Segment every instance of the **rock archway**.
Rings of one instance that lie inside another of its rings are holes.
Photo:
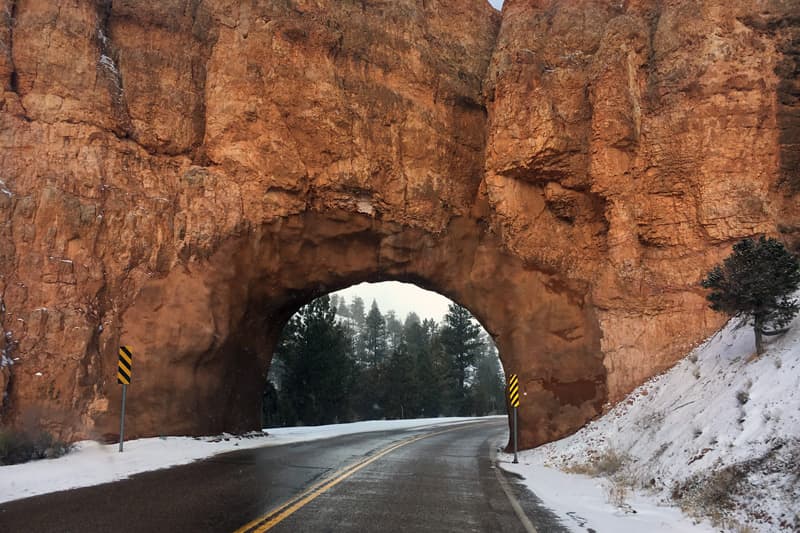
[[[381,222],[369,216],[336,212],[314,213],[283,220],[278,227],[265,228],[261,235],[234,239],[201,265],[173,271],[166,277],[146,284],[124,316],[121,337],[137,349],[136,386],[129,389],[131,429],[135,434],[158,434],[164,426],[173,431],[205,434],[228,430],[253,429],[261,421],[259,400],[273,347],[287,319],[302,305],[323,294],[363,281],[404,280],[444,294],[469,307],[495,338],[505,370],[522,374],[525,393],[523,441],[541,441],[574,429],[598,411],[607,398],[597,319],[582,290],[550,275],[525,267],[521,261],[508,254],[471,219],[453,219],[443,234],[435,235]]]
[[[519,372],[532,407],[523,411],[523,446],[530,446],[573,430],[678,357],[721,324],[706,306],[696,281],[741,237],[758,234],[780,235],[796,249],[800,215],[796,174],[797,102],[792,97],[798,63],[796,6],[776,1],[687,1],[506,0],[502,16],[482,0],[286,0],[274,3],[243,0],[94,1],[0,0],[0,326],[0,419],[3,424],[38,424],[72,440],[116,431],[117,390],[113,371],[119,342],[131,343],[138,352],[131,395],[134,431],[140,435],[250,428],[257,422],[255,389],[285,318],[315,295],[362,280],[407,279],[452,297],[472,310],[495,337],[507,371]]]

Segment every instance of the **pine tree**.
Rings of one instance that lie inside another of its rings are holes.
[[[474,382],[471,389],[473,401],[473,408],[476,416],[505,412],[504,381],[493,342],[487,335],[483,342],[485,347],[478,359]]]
[[[468,310],[457,304],[451,304],[444,318],[444,324],[441,329],[440,336],[442,347],[453,372],[457,385],[454,398],[459,415],[469,414],[467,382],[470,371],[474,365],[482,347],[481,334],[481,327],[474,320]]]
[[[418,402],[414,416],[432,417],[437,416],[441,413],[441,380],[432,357],[431,337],[436,333],[437,328],[435,322],[428,319],[421,323],[419,317],[416,313],[409,313],[404,324],[403,338],[410,356],[414,359],[417,378],[418,396]]]
[[[415,359],[410,353],[405,342],[401,341],[394,349],[387,365],[383,382],[384,402],[383,401],[385,415],[390,418],[411,418],[417,415],[419,403],[419,384]]]
[[[383,362],[387,353],[387,346],[386,323],[378,307],[377,302],[373,300],[370,310],[365,320],[365,326],[364,335],[366,356],[367,364],[374,368],[378,368]]]
[[[437,329],[433,333],[430,340],[430,359],[432,363],[432,377],[435,381],[438,394],[438,412],[440,416],[455,416],[460,414],[465,401],[465,391],[459,388],[458,375],[453,359],[446,352],[441,341],[441,329]]]
[[[409,327],[413,324],[421,325],[421,321],[419,315],[414,311],[408,313],[403,324],[404,332],[403,334],[405,335]]]
[[[350,306],[350,311],[349,315],[355,322],[357,326],[363,326],[365,321],[365,306],[361,297],[355,296],[352,300]]]
[[[382,369],[371,367],[359,367],[358,374],[352,398],[352,404],[357,420],[373,420],[382,418],[384,414],[382,387],[383,387]]]
[[[390,350],[394,350],[402,342],[403,334],[403,324],[398,320],[394,310],[390,310],[386,312],[385,319],[385,323],[387,339],[387,345]]]
[[[335,312],[326,295],[305,306],[291,318],[284,330],[276,352],[281,364],[280,392],[292,407],[291,417],[302,423],[312,425],[330,423],[345,420],[349,411],[349,400],[354,374],[353,364],[348,355],[347,338],[336,320]]]
[[[745,239],[734,245],[732,254],[720,265],[716,265],[701,283],[703,287],[711,290],[707,297],[713,310],[722,312],[732,316],[740,314],[752,317],[757,355],[764,352],[762,335],[771,333],[766,328],[778,330],[787,326],[800,309],[797,300],[791,296],[800,286],[800,262],[776,239],[762,237],[757,241]]]
[[[366,320],[364,302],[360,297],[356,296],[352,299],[350,307],[349,315],[353,322],[354,328],[354,332],[353,342],[355,361],[361,366],[367,365],[366,358],[365,322]]]
[[[345,302],[344,298],[340,298],[337,311],[337,314],[341,316],[341,317],[352,318],[351,316],[350,309]]]

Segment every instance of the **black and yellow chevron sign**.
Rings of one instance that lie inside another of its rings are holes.
[[[519,387],[519,382],[518,377],[515,373],[509,376],[508,385],[508,394],[509,400],[511,407],[518,408],[520,404]]]
[[[132,349],[128,346],[119,346],[119,360],[118,365],[117,380],[119,384],[128,385],[131,383],[132,369]]]

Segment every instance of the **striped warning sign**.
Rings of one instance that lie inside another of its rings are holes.
[[[513,408],[518,408],[520,404],[519,387],[519,382],[517,374],[513,374],[509,377],[508,386],[508,396],[510,404]]]
[[[131,383],[132,369],[132,349],[128,346],[119,346],[119,360],[118,365],[117,380],[119,384],[128,385]]]

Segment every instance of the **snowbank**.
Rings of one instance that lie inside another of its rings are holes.
[[[265,429],[268,433],[237,437],[228,435],[198,438],[188,437],[170,437],[141,439],[124,442],[124,453],[118,453],[118,444],[103,445],[93,441],[84,441],[77,443],[74,451],[60,458],[0,467],[0,503],[46,493],[100,484],[126,478],[134,474],[188,463],[222,453],[243,449],[315,440],[356,433],[391,430],[407,430],[483,419],[451,417],[407,420],[371,421],[323,426]]]
[[[570,493],[587,483],[595,485],[592,495],[605,492],[605,502],[591,502],[589,506],[604,504],[608,513],[609,500],[621,503],[623,499],[637,514],[625,513],[626,505],[615,507],[620,522],[608,531],[681,531],[676,524],[673,529],[641,528],[623,529],[622,523],[635,523],[652,504],[679,505],[691,516],[708,518],[719,528],[736,531],[800,531],[800,352],[800,325],[797,319],[788,334],[768,340],[768,352],[753,361],[754,341],[752,328],[734,320],[668,372],[645,383],[611,411],[572,436],[521,454],[521,468],[504,467],[526,476],[535,493],[546,496],[538,487],[569,483]],[[574,472],[597,475],[601,477],[576,476]],[[572,471],[572,476],[546,467]],[[632,496],[623,494],[632,488],[638,493]]]
[[[607,481],[583,475],[565,473],[557,469],[543,466],[537,457],[531,457],[531,452],[522,452],[519,464],[511,464],[511,457],[504,456],[500,465],[505,470],[518,474],[524,478],[523,483],[551,510],[560,518],[563,525],[574,531],[581,532],[594,531],[600,533],[679,533],[698,532],[709,533],[718,531],[706,523],[700,523],[685,516],[679,508],[661,504],[650,495],[631,491],[624,495],[624,504],[620,506],[610,502],[616,498],[610,492],[614,486]]]

